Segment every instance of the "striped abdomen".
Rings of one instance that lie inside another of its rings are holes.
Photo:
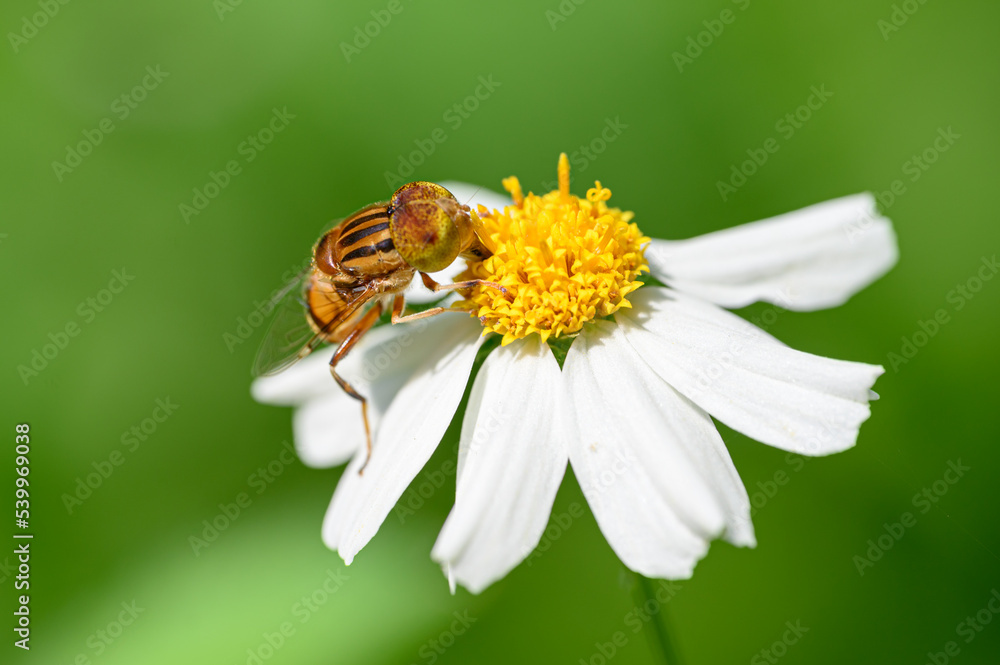
[[[346,274],[353,276],[369,276],[384,275],[406,265],[394,246],[389,230],[389,217],[386,203],[376,203],[361,209],[346,219],[322,238],[316,248],[315,257],[317,268],[330,275]]]

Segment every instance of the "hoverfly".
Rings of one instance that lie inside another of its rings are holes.
[[[431,182],[411,182],[400,187],[387,202],[377,202],[362,208],[323,234],[313,248],[310,265],[275,297],[275,317],[259,349],[253,371],[256,376],[276,374],[306,356],[323,343],[339,344],[329,364],[334,381],[349,395],[361,402],[366,436],[367,462],[371,455],[371,438],[366,399],[335,371],[338,364],[390,306],[392,325],[433,316],[447,310],[439,306],[404,316],[404,292],[418,272],[425,286],[436,292],[469,288],[480,284],[507,294],[501,285],[479,279],[440,285],[427,274],[447,268],[456,258],[484,259],[491,254],[479,239],[473,225],[479,220],[467,205],[460,204],[447,189]]]

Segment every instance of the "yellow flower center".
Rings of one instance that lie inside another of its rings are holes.
[[[502,345],[537,332],[545,342],[549,337],[577,334],[586,322],[612,314],[622,307],[631,307],[626,296],[643,284],[636,278],[648,269],[642,247],[649,241],[631,221],[633,213],[606,206],[612,193],[597,181],[584,200],[569,193],[569,162],[565,153],[560,156],[558,168],[559,189],[539,197],[531,192],[525,197],[517,177],[506,178],[502,183],[514,202],[500,211],[479,206],[478,217],[473,215],[479,237],[493,255],[481,261],[470,261],[468,268],[459,279],[480,279],[498,283],[507,289],[506,295],[488,287],[476,287],[467,292],[465,299],[454,306],[475,312],[486,330],[503,335]]]

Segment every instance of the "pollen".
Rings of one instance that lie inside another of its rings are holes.
[[[627,296],[642,285],[638,275],[649,270],[642,252],[648,240],[631,221],[634,213],[607,206],[612,193],[597,181],[583,199],[571,195],[569,162],[565,153],[559,156],[558,189],[543,195],[524,194],[516,176],[502,180],[514,203],[499,211],[480,206],[473,220],[479,237],[493,255],[481,261],[471,261],[460,279],[479,279],[501,284],[506,293],[479,285],[465,292],[465,300],[453,305],[476,314],[486,331],[501,334],[503,345],[537,332],[545,342],[551,337],[576,335],[588,321],[611,315],[621,307],[631,307]]]

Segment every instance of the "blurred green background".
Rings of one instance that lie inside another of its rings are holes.
[[[456,179],[496,188],[511,173],[536,192],[554,180],[557,153],[571,152],[577,194],[599,177],[648,235],[682,239],[859,191],[892,192],[880,200],[900,235],[901,262],[890,274],[837,310],[770,317],[768,330],[797,349],[887,366],[857,448],[823,460],[804,460],[722,430],[743,480],[757,502],[755,551],[716,543],[691,579],[671,587],[667,614],[686,663],[924,663],[954,640],[962,664],[998,662],[1000,619],[963,632],[965,617],[994,618],[987,604],[1000,583],[997,387],[1000,279],[968,297],[951,294],[1000,250],[996,199],[1000,134],[997,128],[1000,6],[990,0],[807,3],[714,0],[684,3],[586,1],[481,3],[186,0],[166,4],[13,0],[3,3],[0,263],[4,320],[2,404],[9,439],[6,495],[12,501],[14,423],[32,424],[32,651],[12,647],[12,547],[0,551],[4,596],[3,663],[192,663],[272,663],[657,662],[635,613],[635,583],[605,542],[588,510],[555,533],[548,549],[478,596],[449,590],[429,551],[454,497],[453,475],[411,515],[393,514],[349,569],[320,542],[320,524],[341,470],[311,471],[295,460],[262,485],[257,470],[280,458],[292,411],[258,405],[249,398],[249,369],[262,330],[235,346],[225,340],[302,260],[324,223],[392,193],[386,172],[399,174],[400,160],[422,162],[407,179]],[[772,136],[781,148],[725,201],[716,184]],[[189,540],[243,491],[252,501],[211,544],[194,555]],[[917,521],[861,576],[855,560],[906,511]],[[950,320],[896,371],[888,360],[941,308]],[[19,371],[70,323],[78,333],[35,376]],[[78,506],[62,498],[113,456],[122,463]],[[814,85],[833,95],[791,134],[779,122],[807,101]],[[144,441],[128,434],[156,412],[157,399],[178,406]],[[585,502],[569,473],[554,508],[564,515]],[[809,629],[795,644],[770,651],[788,621]],[[336,592],[302,616],[302,602],[329,578]],[[428,471],[454,456],[458,431],[454,423]],[[923,513],[912,497],[935,484],[947,490]],[[288,119],[279,133],[245,144],[269,125],[276,109]],[[950,461],[970,468],[956,484],[942,483]],[[449,636],[456,612],[475,620],[462,635]],[[107,291],[116,270],[133,277],[117,295]],[[936,154],[935,138],[948,130],[960,137]],[[763,493],[780,470],[788,481],[770,496]],[[367,42],[357,35],[378,18],[384,23]],[[142,609],[128,626],[121,607]],[[283,622],[296,632],[276,638]]]

